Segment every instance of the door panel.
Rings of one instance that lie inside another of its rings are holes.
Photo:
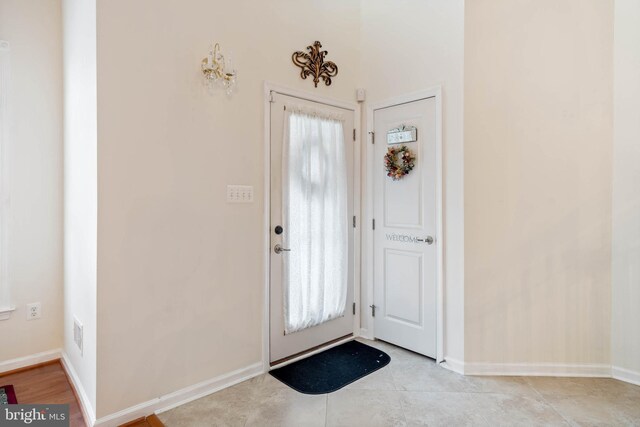
[[[422,313],[421,298],[414,298],[422,293],[420,285],[423,279],[422,274],[423,254],[418,252],[402,251],[385,249],[385,278],[384,282],[385,288],[384,308],[383,315],[393,321],[402,322],[417,326],[421,325]]]
[[[421,166],[417,162],[415,169],[408,175],[399,181],[394,181],[390,178],[384,180],[384,188],[383,192],[384,206],[384,226],[391,228],[397,228],[418,230],[422,229],[423,223],[423,195],[421,178],[420,173]],[[419,156],[419,148],[415,154]],[[409,146],[416,143],[405,144]]]
[[[354,299],[354,230],[351,224],[354,208],[354,144],[352,134],[354,127],[354,111],[343,109],[273,92],[270,108],[271,183],[270,230],[271,241],[270,262],[270,362],[274,362],[330,342],[336,339],[353,333],[354,321],[352,306]],[[287,229],[283,230],[282,234],[276,234],[275,227],[283,225],[284,214],[283,210],[290,208],[283,205],[283,143],[285,136],[285,107],[303,109],[308,111],[317,110],[333,116],[340,116],[343,121],[344,154],[347,166],[347,216],[339,220],[347,221],[348,249],[345,254],[348,258],[348,277],[346,307],[344,315],[309,328],[285,334],[283,273],[288,257],[301,255],[288,252],[274,253],[274,247],[287,241]]]
[[[405,186],[401,185],[385,185],[384,195],[385,201],[385,226],[390,227],[409,229],[421,229],[422,214],[421,209],[422,205],[420,185],[412,182],[407,176],[407,182]],[[416,198],[407,197],[407,194],[418,194]]]
[[[428,243],[428,237],[436,236],[436,120],[435,97],[385,108],[374,111],[375,150],[374,211],[376,226],[374,233],[374,303],[376,307],[374,322],[375,337],[431,357],[436,358],[437,263],[436,242]],[[406,146],[416,155],[415,168],[397,182],[386,176],[383,159],[389,147],[386,136],[388,131],[403,125],[417,127],[417,141],[401,144]]]

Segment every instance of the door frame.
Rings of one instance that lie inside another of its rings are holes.
[[[361,189],[362,174],[361,147],[361,113],[360,106],[356,103],[319,96],[313,93],[295,89],[271,82],[265,80],[263,93],[264,125],[263,145],[264,173],[263,240],[263,274],[264,278],[263,293],[262,362],[264,372],[274,369],[340,344],[353,338],[335,341],[330,344],[290,359],[277,365],[271,366],[269,360],[270,336],[270,267],[271,245],[270,214],[271,192],[270,186],[271,178],[271,143],[270,139],[271,129],[271,93],[276,92],[280,94],[353,111],[356,136],[354,143],[354,177],[353,190],[354,214],[357,218],[354,230],[354,276],[353,281],[356,310],[354,317],[353,334],[355,338],[360,330],[361,296],[360,288],[361,278],[361,220],[362,216]]]
[[[367,110],[367,142],[364,150],[365,158],[363,163],[366,167],[365,175],[363,220],[368,225],[363,233],[362,283],[367,285],[366,304],[369,308],[374,302],[374,233],[372,227],[372,222],[374,218],[374,172],[375,168],[374,159],[374,146],[371,139],[374,128],[374,111],[380,109],[413,102],[428,98],[435,98],[436,106],[436,228],[435,236],[436,242],[436,285],[437,289],[436,344],[436,363],[444,361],[444,311],[445,307],[444,302],[445,279],[444,272],[444,248],[445,244],[443,230],[443,152],[442,129],[442,87],[438,85],[422,91],[410,93],[368,105]],[[375,338],[374,319],[370,310],[366,310],[367,322],[367,328],[360,331],[361,336],[371,339]],[[379,136],[378,141],[383,140]]]

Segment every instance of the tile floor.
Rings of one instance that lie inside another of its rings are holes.
[[[166,427],[199,426],[419,426],[510,426],[515,425],[538,426],[640,426],[640,387],[611,379],[534,377],[472,377],[459,375],[436,365],[432,360],[385,343],[361,340],[368,344],[382,349],[390,355],[392,360],[388,366],[336,392],[326,395],[305,395],[292,390],[269,375],[262,375],[159,415]]]

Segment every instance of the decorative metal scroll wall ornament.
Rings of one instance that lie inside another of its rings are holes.
[[[300,77],[305,80],[308,76],[313,76],[314,84],[316,88],[321,78],[327,86],[331,85],[333,76],[334,78],[338,73],[338,67],[334,62],[330,61],[324,62],[325,57],[329,51],[321,51],[322,45],[319,41],[315,41],[312,45],[307,47],[308,53],[301,51],[294,52],[292,56],[292,60],[295,65],[301,68]]]
[[[403,125],[399,127],[392,129],[387,132],[387,141],[388,145],[404,143],[413,142],[417,141],[417,128],[413,126],[407,126]]]

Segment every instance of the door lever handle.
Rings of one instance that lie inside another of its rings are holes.
[[[283,252],[287,252],[291,251],[291,249],[283,248],[280,244],[276,244],[274,248],[274,252],[277,254],[279,254]]]

